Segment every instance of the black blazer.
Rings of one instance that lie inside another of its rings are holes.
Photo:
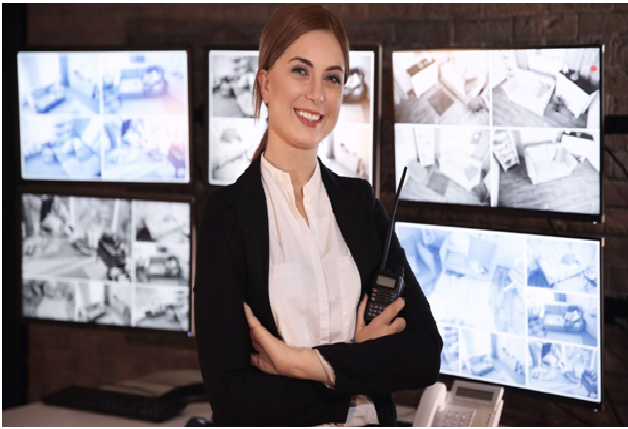
[[[259,156],[234,184],[214,192],[207,197],[198,233],[195,287],[195,324],[200,365],[213,413],[213,424],[223,426],[309,426],[346,421],[351,395],[364,394],[372,396],[381,426],[396,426],[396,410],[391,392],[406,389],[417,389],[433,384],[439,373],[442,342],[428,304],[395,235],[390,248],[388,267],[405,266],[405,294],[406,304],[400,315],[406,319],[406,329],[401,333],[360,343],[341,343],[316,347],[332,366],[336,379],[333,391],[320,382],[292,378],[264,373],[250,364],[252,347],[242,302],[247,302],[262,324],[274,335],[279,338],[269,302],[269,243],[267,205],[261,177],[261,164]],[[320,163],[322,179],[327,192],[339,227],[358,268],[362,283],[362,294],[370,290],[372,274],[378,269],[389,217],[367,180],[340,177]]]

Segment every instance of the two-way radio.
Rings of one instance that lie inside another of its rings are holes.
[[[404,167],[403,173],[397,191],[392,214],[388,228],[379,270],[374,274],[371,295],[368,301],[366,311],[364,317],[367,324],[371,322],[376,317],[389,305],[402,295],[404,288],[404,270],[403,266],[397,268],[396,273],[386,270],[386,265],[392,237],[397,206],[407,171],[407,167]]]

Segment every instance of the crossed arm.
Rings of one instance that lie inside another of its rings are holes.
[[[261,349],[260,341],[272,340],[279,350],[286,345],[274,337],[251,338],[251,329],[244,306],[245,269],[237,263],[241,258],[234,243],[242,239],[235,221],[227,222],[234,215],[219,196],[211,195],[207,201],[198,235],[197,266],[195,293],[195,314],[197,341],[201,369],[214,414],[214,423],[218,425],[315,425],[346,420],[351,395],[387,393],[397,390],[419,388],[433,383],[438,375],[442,343],[427,303],[405,259],[405,255],[395,237],[389,261],[404,264],[406,275],[405,309],[400,313],[408,327],[403,331],[394,335],[379,336],[373,332],[360,343],[325,345],[316,348],[331,365],[335,375],[335,386],[333,390],[325,387],[330,381],[314,350],[280,352],[279,369],[268,370],[259,354],[253,358],[255,341]],[[387,225],[388,217],[383,207],[373,196],[372,211],[376,224]]]

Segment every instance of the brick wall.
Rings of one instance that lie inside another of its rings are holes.
[[[619,4],[369,4],[334,4],[328,5],[344,22],[352,43],[380,43],[384,46],[383,71],[381,141],[381,199],[390,209],[395,188],[393,140],[393,113],[391,51],[393,46],[439,47],[543,45],[603,43],[606,47],[604,65],[605,90],[604,107],[607,114],[628,114],[628,6]],[[33,46],[141,46],[180,45],[192,47],[192,105],[199,110],[205,103],[205,46],[213,44],[257,44],[264,23],[279,5],[254,4],[250,5],[202,4],[186,5],[147,4],[130,5],[30,4],[28,8],[28,43]],[[194,342],[186,338],[150,333],[131,333],[113,330],[31,324],[29,340],[29,396],[32,401],[46,393],[72,383],[95,385],[165,369],[198,368]],[[553,222],[558,233],[606,238],[604,269],[605,296],[625,299],[628,294],[628,180],[608,155],[604,154],[604,185],[606,222],[597,225],[563,221]],[[598,414],[569,407],[560,409],[551,402],[509,391],[503,423],[509,425],[580,425],[579,418],[596,425],[617,425],[611,405]],[[430,223],[504,229],[526,232],[551,233],[551,225],[544,219],[407,208],[400,206],[399,217]],[[619,328],[607,325],[605,329],[605,378],[607,391],[624,422],[628,422],[628,379],[626,335]],[[192,132],[194,147],[194,192],[200,201],[209,189],[202,185],[207,167],[206,129],[202,123],[195,123]],[[606,145],[628,167],[628,136],[606,136]],[[420,392],[402,392],[397,395],[399,401],[416,404]]]

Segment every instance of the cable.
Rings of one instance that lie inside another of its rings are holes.
[[[617,426],[623,427],[625,426],[616,409],[613,401],[612,400],[607,388],[605,387],[604,386],[604,391],[607,399],[611,408],[616,419],[616,421],[620,424]]]
[[[559,403],[555,403],[556,406],[575,419],[586,426],[590,426],[589,427],[593,426],[593,425],[581,418],[571,411],[564,407],[560,404]]]
[[[628,179],[628,171],[624,165],[622,163],[609,148],[605,146],[604,149],[611,157],[615,162],[622,170]]]

